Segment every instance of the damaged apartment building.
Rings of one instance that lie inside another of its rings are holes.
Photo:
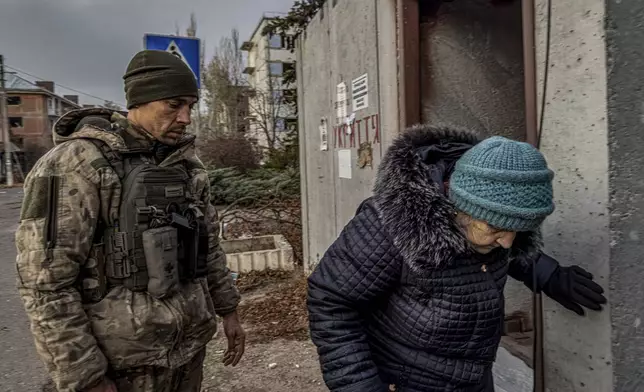
[[[53,146],[52,133],[52,125],[59,117],[67,111],[80,108],[77,95],[56,95],[54,81],[38,81],[33,83],[14,74],[6,74],[7,112],[11,149],[14,154],[14,161],[21,163],[20,167],[24,172],[28,171],[33,163],[46,151]],[[0,134],[0,140],[3,145],[0,153],[4,154],[4,141]],[[4,178],[4,155],[2,160],[3,164],[2,173]]]

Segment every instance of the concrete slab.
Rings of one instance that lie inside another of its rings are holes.
[[[253,271],[262,271],[268,269],[294,270],[294,260],[293,249],[286,239],[281,235],[271,235],[235,240],[221,241],[222,248],[226,254],[228,267],[234,272],[243,273]]]

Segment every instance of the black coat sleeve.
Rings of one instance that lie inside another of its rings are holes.
[[[508,270],[508,275],[512,278],[522,282],[530,289],[534,291],[534,280],[536,277],[537,283],[537,288],[540,292],[559,266],[559,262],[541,251],[541,232],[529,232],[519,233],[515,241],[515,249],[521,252],[513,252]]]
[[[536,233],[520,233],[515,241],[520,244],[516,247],[527,250],[513,257],[509,265],[508,274],[512,278],[522,282],[530,289],[534,291],[534,280],[536,277],[537,285],[537,289],[541,291],[557,268],[559,267],[559,263],[553,258],[543,253],[540,249],[540,236]]]
[[[539,291],[543,289],[556,269],[559,265],[559,263],[551,257],[545,254],[540,254],[535,261],[535,265],[534,268],[530,259],[530,264],[518,263],[519,262],[510,263],[508,273],[509,276],[524,283],[526,287],[534,291],[534,276],[533,271],[536,271],[537,286]]]
[[[363,315],[373,306],[374,301],[387,295],[400,280],[401,263],[393,246],[384,233],[373,207],[362,205],[360,211],[344,229],[338,238],[327,251],[308,280],[308,296],[307,301],[312,340],[317,347],[324,379],[327,386],[332,392],[368,392],[389,391],[388,386],[379,377],[377,368],[372,359],[367,336],[365,332]]]

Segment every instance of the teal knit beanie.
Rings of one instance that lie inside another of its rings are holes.
[[[548,167],[544,156],[530,144],[511,140],[503,137],[495,136],[484,140],[470,149],[457,161],[449,183],[449,196],[456,208],[478,220],[482,220],[497,228],[510,231],[531,231],[537,229],[549,214],[554,211],[552,182],[554,174]]]

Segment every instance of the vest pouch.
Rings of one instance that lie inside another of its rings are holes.
[[[147,290],[149,294],[156,298],[160,299],[172,295],[176,290],[179,283],[178,258],[178,232],[176,228],[168,226],[145,230],[142,234],[143,247],[148,276]]]
[[[107,293],[107,283],[105,273],[105,268],[104,245],[101,243],[94,243],[91,248],[89,255],[79,274],[79,283],[78,287],[82,295],[84,303],[96,303],[101,301]]]

